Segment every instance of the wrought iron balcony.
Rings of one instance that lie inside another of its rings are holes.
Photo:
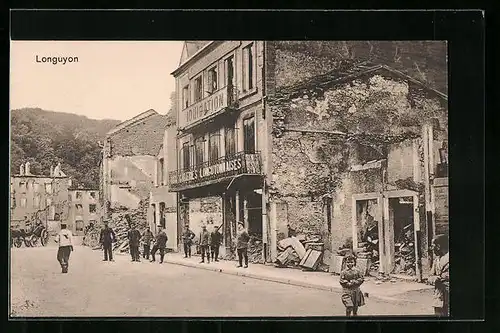
[[[217,182],[219,180],[229,178],[233,176],[245,174],[252,175],[262,175],[261,157],[259,152],[251,153],[240,152],[233,155],[221,157],[216,160],[210,161],[182,170],[177,170],[169,173],[169,185],[170,191],[178,191]]]

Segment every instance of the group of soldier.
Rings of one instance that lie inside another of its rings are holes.
[[[166,245],[168,238],[164,228],[160,224],[157,228],[157,233],[155,237],[149,227],[141,234],[141,233],[132,222],[129,215],[124,215],[130,227],[127,236],[131,257],[133,262],[140,262],[140,251],[139,249],[142,242],[142,258],[154,262],[158,250],[160,255],[160,263],[163,263],[165,254]],[[202,223],[202,229],[198,238],[199,251],[201,254],[201,259],[200,263],[205,263],[205,257],[208,264],[211,260],[217,262],[219,261],[219,250],[222,243],[223,236],[219,230],[221,228],[215,225],[211,232],[208,231],[206,225]],[[238,267],[248,267],[248,258],[247,249],[250,238],[243,224],[239,221],[237,235],[235,243],[239,261]],[[101,231],[100,236],[100,243],[104,252],[104,257],[103,261],[114,261],[112,248],[113,244],[116,240],[116,236],[108,221],[104,221],[104,227]],[[185,258],[191,258],[191,249],[196,237],[193,231],[186,225],[181,237],[183,244]],[[153,248],[150,247],[153,242]]]
[[[151,262],[155,261],[156,254],[159,250],[160,256],[160,263],[163,263],[166,245],[168,238],[164,229],[160,226],[158,226],[158,232],[156,236],[154,236],[149,227],[142,234],[131,221],[129,215],[124,216],[130,227],[127,235],[130,252],[133,262],[140,262],[140,252],[139,248],[142,241],[143,246],[143,258],[149,259],[151,254]],[[104,221],[104,227],[101,231],[100,236],[100,243],[104,252],[104,257],[103,261],[114,261],[112,248],[113,244],[116,240],[116,234],[110,226],[108,221]],[[153,247],[151,249],[151,243],[154,243]]]

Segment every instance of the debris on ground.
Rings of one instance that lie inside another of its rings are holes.
[[[127,235],[130,227],[124,215],[129,215],[133,225],[142,233],[144,229],[148,226],[147,219],[147,209],[149,204],[148,200],[144,200],[139,203],[138,208],[133,210],[125,208],[116,209],[112,212],[112,216],[109,224],[115,233],[116,237],[116,241],[113,245],[113,251],[124,252],[129,250]],[[87,232],[83,239],[83,244],[90,247],[95,250],[101,249],[99,242],[100,233],[103,227],[102,225],[96,224],[86,230]]]
[[[393,273],[398,274],[403,274],[413,276],[416,274],[415,267],[416,267],[413,231],[413,224],[409,224],[404,227],[401,235],[395,244],[395,265]]]
[[[307,270],[316,270],[318,269],[325,270],[324,264],[320,267],[324,250],[324,243],[320,243],[321,237],[316,235],[308,236],[299,233],[299,235],[286,238],[279,241],[277,247],[279,252],[275,264],[278,267],[300,267]]]

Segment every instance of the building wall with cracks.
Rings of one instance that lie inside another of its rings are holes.
[[[276,86],[276,94],[268,100],[268,104],[273,115],[272,160],[273,168],[270,189],[271,200],[286,208],[277,220],[277,230],[285,230],[285,222],[300,233],[320,235],[327,248],[324,260],[328,265],[332,252],[355,237],[356,195],[374,194],[380,205],[387,200],[384,193],[407,193],[395,191],[407,190],[417,194],[420,229],[423,235],[420,247],[424,271],[428,270],[428,238],[430,225],[426,222],[426,203],[431,195],[424,187],[426,173],[432,186],[441,156],[439,150],[447,143],[447,107],[445,99],[411,80],[382,70],[318,89],[320,82],[310,82],[310,86],[293,89]],[[440,192],[445,199],[438,204],[439,208],[435,215],[440,217],[441,231],[447,231],[447,189],[442,186]],[[423,147],[430,129],[432,146],[427,156]],[[390,269],[394,263],[390,261],[384,270]],[[428,161],[432,164],[427,172],[425,166]],[[380,220],[385,219],[381,216],[375,217]]]

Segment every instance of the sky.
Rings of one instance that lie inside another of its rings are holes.
[[[170,109],[170,95],[175,89],[175,80],[170,73],[178,67],[183,45],[183,41],[11,41],[10,66],[10,110],[26,107],[37,107],[49,111],[73,113],[93,119],[107,119],[126,120],[152,108],[163,115]],[[53,64],[49,62],[37,62],[37,55],[39,61],[44,57],[78,57],[78,62]]]

